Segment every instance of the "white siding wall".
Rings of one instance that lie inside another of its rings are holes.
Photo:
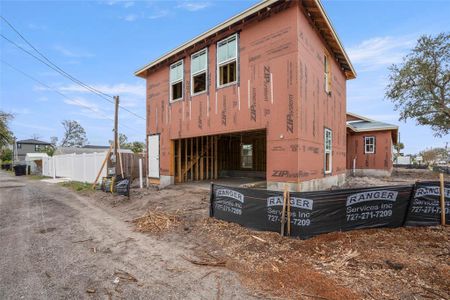
[[[94,153],[72,154],[58,155],[43,159],[43,175],[53,177],[55,170],[56,172],[56,177],[67,177],[74,181],[93,183],[101,167],[101,165],[106,155],[106,151],[102,153]],[[106,176],[106,165],[101,173],[100,178]]]

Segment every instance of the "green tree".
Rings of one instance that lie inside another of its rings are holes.
[[[8,123],[13,117],[13,115],[2,111],[0,111],[0,149],[9,144],[13,143],[13,135],[9,128]]]
[[[396,152],[396,157],[395,157],[396,159],[399,155],[400,157],[400,152],[403,148],[404,150],[404,144],[400,142],[394,145],[394,149],[395,149],[397,153]]]
[[[450,33],[442,33],[434,37],[425,35],[419,38],[416,45],[408,55],[404,58],[402,63],[390,67],[389,83],[387,87],[385,96],[395,104],[395,109],[400,111],[400,120],[415,119],[418,124],[430,126],[437,136],[441,136],[449,133],[450,129],[450,94],[449,90],[450,72]]]
[[[77,121],[73,120],[64,120],[62,123],[63,126],[65,131],[60,145],[63,147],[81,147],[85,145],[88,141],[86,135],[86,133],[84,129]]]
[[[129,149],[133,151],[133,153],[141,153],[143,152],[145,148],[145,144],[141,142],[137,141],[130,143],[127,145]]]
[[[0,160],[3,162],[10,161],[12,161],[13,155],[13,151],[11,149],[5,148],[7,149],[3,149],[0,156]]]

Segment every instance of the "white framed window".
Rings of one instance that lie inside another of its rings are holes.
[[[183,99],[183,91],[184,69],[184,65],[183,60],[179,60],[181,61],[176,62],[170,66],[170,102],[172,102]]]
[[[324,174],[328,174],[332,172],[332,130],[325,128],[324,131]]]
[[[208,58],[208,52],[206,47],[205,49],[198,51],[200,52],[194,53],[191,57],[191,95],[196,95],[207,91],[207,80]]]
[[[22,144],[21,143],[17,143],[17,149],[21,149],[22,148]]]
[[[330,93],[331,91],[331,83],[330,64],[329,57],[328,53],[325,53],[324,56],[324,88],[326,93]]]
[[[375,153],[375,137],[373,136],[367,136],[369,137],[364,137],[364,150],[365,154],[371,154]]]
[[[238,36],[239,35],[235,34],[223,40],[222,40],[217,43],[217,86],[220,87],[236,83],[237,82],[238,74],[237,65],[238,67]]]
[[[251,144],[242,144],[241,147],[241,166],[242,168],[251,169],[253,166],[253,149],[252,151],[253,145]]]

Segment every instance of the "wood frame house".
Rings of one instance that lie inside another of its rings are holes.
[[[257,4],[180,46],[138,70],[135,75],[145,79],[147,90],[147,134],[149,174],[149,182],[162,186],[182,182],[200,180],[213,180],[223,176],[246,176],[267,178],[267,189],[283,189],[287,183],[290,190],[317,190],[340,184],[346,179],[346,81],[355,78],[356,74],[346,53],[320,2],[316,0],[290,1],[267,0]]]

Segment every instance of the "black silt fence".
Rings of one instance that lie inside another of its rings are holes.
[[[381,227],[399,227],[405,225],[405,220],[409,220],[410,226],[421,225],[412,219],[412,205],[413,194],[419,184],[414,185],[374,187],[361,189],[348,189],[331,191],[309,192],[291,192],[289,197],[290,211],[291,236],[306,238],[328,232]],[[230,187],[212,184],[211,189],[211,196],[210,216],[215,218],[240,224],[245,227],[257,230],[280,232],[283,206],[283,192]],[[439,223],[441,211],[437,209],[432,221],[425,224]],[[446,195],[447,215],[449,208],[450,196]],[[432,201],[437,201],[439,208],[439,196]],[[432,183],[439,188],[439,183]],[[417,218],[423,220],[422,216],[418,215]]]

